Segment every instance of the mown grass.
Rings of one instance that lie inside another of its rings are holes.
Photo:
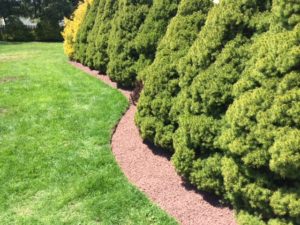
[[[110,148],[110,140],[112,129],[127,107],[127,101],[121,94],[68,64],[67,58],[63,54],[61,44],[45,43],[18,43],[14,44],[0,43],[0,224],[7,224],[114,224],[176,224],[176,222],[148,200],[145,196],[129,183],[116,163]]]

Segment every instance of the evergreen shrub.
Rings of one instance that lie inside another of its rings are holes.
[[[115,15],[112,22],[112,29],[110,33],[108,44],[108,48],[109,62],[107,66],[107,73],[113,81],[115,81],[121,86],[129,87],[134,85],[136,77],[136,74],[132,66],[138,59],[138,53],[136,50],[134,41],[138,33],[141,26],[144,22],[147,15],[152,4],[152,0],[118,0],[118,10]]]
[[[143,138],[150,140],[163,147],[172,148],[172,139],[173,133],[176,128],[174,120],[169,113],[173,103],[173,99],[179,91],[179,75],[177,69],[177,65],[180,59],[185,55],[195,39],[201,28],[205,23],[207,14],[212,5],[212,1],[208,0],[182,0],[179,5],[177,15],[171,21],[164,36],[158,46],[155,59],[153,63],[139,74],[144,83],[144,89],[141,94],[136,117],[136,122],[140,128]]]
[[[74,45],[75,45],[76,40],[78,31],[85,17],[87,10],[89,6],[92,2],[92,0],[84,0],[83,2],[79,2],[79,4],[71,16],[70,19],[66,18],[64,20],[65,26],[62,35],[64,39],[64,51],[67,56],[72,59],[74,57],[75,49]]]

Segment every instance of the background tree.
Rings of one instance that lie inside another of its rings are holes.
[[[61,0],[63,1],[55,0],[1,0],[0,5],[0,17],[3,17],[8,24],[8,26],[16,26],[12,24],[14,22],[21,25],[21,21],[18,20],[19,17],[27,17],[33,20],[38,22],[38,27],[36,32],[35,37],[33,35],[31,40],[35,39],[45,41],[60,40],[62,39],[60,33],[62,29],[59,23],[63,20],[64,16],[68,17],[71,13],[78,2],[78,0]],[[15,32],[10,34],[10,36],[18,37],[18,30],[13,31],[14,30],[9,28],[8,27],[8,31]],[[9,17],[15,17],[8,23]]]

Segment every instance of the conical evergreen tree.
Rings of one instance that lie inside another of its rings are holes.
[[[99,5],[101,0],[94,0],[90,7],[88,8],[87,12],[86,17],[80,27],[79,31],[78,31],[76,40],[75,45],[75,51],[74,58],[82,63],[85,63],[86,53],[86,52],[88,45],[88,35],[89,33],[93,28]]]
[[[103,22],[103,16],[105,8],[106,0],[100,0],[99,4],[98,5],[97,13],[94,19],[95,21],[92,30],[88,33],[87,42],[88,43],[87,46],[85,55],[84,64],[91,68],[94,68],[93,62],[93,58],[95,54],[97,54],[96,44],[95,40],[101,26]]]
[[[119,0],[118,9],[112,22],[112,30],[110,34],[108,45],[109,61],[107,69],[107,72],[110,77],[120,85],[129,87],[134,85],[135,78],[136,74],[132,66],[138,58],[138,54],[135,48],[134,44],[134,40],[138,32],[140,27],[144,22],[147,15],[152,4],[152,0]]]
[[[71,59],[73,59],[75,51],[75,47],[74,46],[76,41],[78,30],[80,29],[81,25],[83,22],[87,12],[88,7],[92,4],[93,0],[84,0],[83,2],[79,2],[78,6],[77,7],[73,13],[70,19],[65,18],[64,23],[65,21],[65,25],[64,30],[62,33],[64,40],[64,51],[67,56]]]
[[[251,37],[258,33],[263,31],[268,24],[263,24],[261,30],[257,29],[255,23],[259,17],[270,12],[268,0],[263,3],[251,0],[243,1],[224,0],[214,7],[210,12],[206,23],[187,55],[179,62],[179,69],[180,79],[179,81],[180,91],[173,105],[170,113],[173,117],[178,128],[174,137],[174,143],[175,153],[173,157],[173,161],[179,172],[188,178],[200,189],[220,194],[225,193],[221,168],[221,160],[224,154],[217,141],[223,128],[224,122],[224,115],[233,101],[233,97],[232,90],[233,86],[238,80],[245,67],[249,57],[248,50],[251,43]],[[260,21],[264,21],[260,17]]]
[[[230,199],[237,207],[248,211],[248,213],[241,212],[239,219],[241,224],[248,224],[245,222],[249,217],[254,218],[254,214],[266,221],[261,224],[300,224],[300,146],[300,37],[300,3],[286,0],[282,1],[277,0],[272,2],[272,9],[273,21],[268,32],[257,36],[253,41],[250,51],[251,58],[237,83],[233,86],[234,101],[226,113],[226,125],[220,140],[223,149],[227,151],[227,156],[222,162],[222,168],[226,190]]]
[[[95,44],[93,56],[91,65],[94,68],[105,74],[107,69],[107,67],[109,60],[108,52],[107,52],[109,36],[112,29],[112,21],[117,10],[118,6],[118,1],[112,0],[106,0],[105,4],[104,11],[99,22],[99,26],[98,31],[94,39],[94,44]]]
[[[172,19],[165,35],[159,44],[154,63],[141,73],[144,81],[144,89],[141,95],[138,106],[138,112],[136,116],[136,121],[141,131],[143,138],[153,141],[158,145],[171,148],[172,144],[172,135],[175,129],[174,123],[169,115],[170,109],[173,103],[173,97],[175,97],[178,91],[178,82],[179,76],[177,70],[177,66],[179,59],[185,55],[192,44],[201,28],[205,23],[207,14],[212,5],[212,1],[208,0],[182,0],[179,6],[177,15]]]
[[[164,35],[171,18],[172,18],[176,15],[178,6],[179,0],[154,0],[152,7],[151,7],[143,25],[141,27],[135,39],[135,47],[138,54],[138,61],[134,63],[133,67],[137,74],[146,67],[152,63],[155,57],[156,52],[158,43]]]

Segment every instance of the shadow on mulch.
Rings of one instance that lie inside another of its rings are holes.
[[[153,145],[155,144],[148,140],[145,140],[144,143],[154,154],[168,159],[170,161],[172,156],[172,152],[171,152],[160,147]]]
[[[198,194],[202,196],[204,200],[210,204],[211,205],[218,208],[226,208],[226,207],[231,209],[233,208],[229,205],[225,203],[223,203],[221,198],[214,194],[198,190],[195,185],[193,185],[188,181],[182,177],[181,178],[182,182],[181,185],[188,191],[193,191]],[[165,158],[169,160],[170,161],[173,153],[160,147],[155,146],[151,141],[147,140],[145,140],[144,143],[154,154]]]

